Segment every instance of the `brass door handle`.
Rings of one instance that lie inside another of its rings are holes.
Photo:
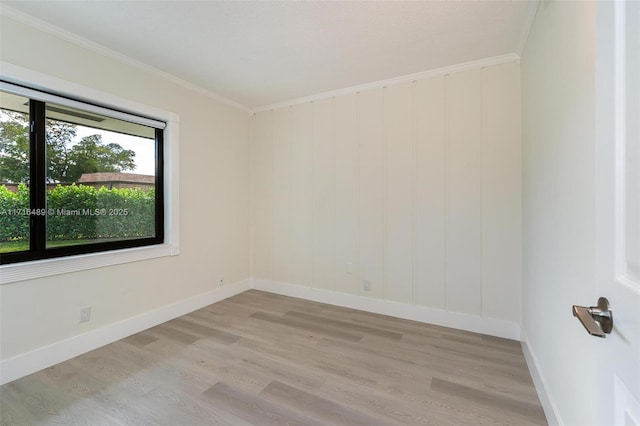
[[[578,318],[588,333],[594,336],[605,338],[607,334],[611,333],[613,326],[613,316],[607,299],[603,297],[599,297],[597,306],[588,307],[573,305],[572,309],[573,315]]]

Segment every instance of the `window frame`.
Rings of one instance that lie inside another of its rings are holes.
[[[8,83],[26,87],[32,90],[43,92],[112,111],[144,117],[166,123],[163,135],[163,150],[155,150],[163,160],[163,166],[156,173],[162,176],[163,191],[157,191],[156,195],[161,192],[161,196],[156,198],[164,201],[163,220],[155,222],[160,229],[156,236],[164,234],[164,241],[150,241],[144,245],[132,245],[116,243],[99,243],[67,248],[47,249],[54,256],[28,258],[12,263],[3,263],[0,267],[0,285],[20,281],[119,264],[161,257],[178,255],[180,251],[179,245],[178,152],[179,116],[174,113],[125,99],[81,85],[0,61],[2,72],[0,79]]]

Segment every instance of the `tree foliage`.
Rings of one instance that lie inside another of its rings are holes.
[[[77,134],[77,130],[75,125],[55,120],[47,120],[46,129],[46,150],[47,172],[47,180],[50,182],[63,182],[68,181],[68,172],[71,165],[70,156],[73,149],[72,147],[73,141]]]
[[[76,182],[83,173],[108,172],[121,172],[135,169],[135,152],[124,148],[116,143],[105,144],[102,140],[102,136],[97,134],[84,137],[78,142],[73,143],[77,136],[77,125],[47,118],[46,127],[46,148],[47,182]],[[27,114],[2,110],[0,117],[0,182],[28,183],[29,177],[29,158],[30,160],[28,118]]]
[[[114,143],[104,144],[100,135],[90,135],[92,136],[83,137],[79,143],[75,144],[69,152],[68,160],[68,168],[65,175],[67,181],[74,182],[78,180],[83,173],[108,172],[118,172],[126,170],[133,170],[135,166],[134,158],[135,152],[131,150],[124,149],[118,144]]]
[[[0,242],[7,241],[29,241],[29,219],[28,215],[12,214],[29,209],[29,189],[25,184],[20,183],[16,192],[7,189],[5,185],[0,185]]]
[[[3,112],[7,119],[0,122],[0,181],[15,182],[27,182],[29,177],[29,151],[30,140],[29,142],[28,119],[25,113]]]

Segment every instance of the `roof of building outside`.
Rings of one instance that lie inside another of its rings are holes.
[[[155,184],[155,176],[131,173],[113,172],[105,172],[101,173],[83,173],[77,183],[113,182],[119,182],[140,183]]]

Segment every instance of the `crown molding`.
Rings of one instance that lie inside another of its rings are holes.
[[[421,72],[378,81],[313,95],[253,108],[253,112],[255,113],[312,102],[334,97],[356,93],[367,90],[373,89],[435,77],[450,74],[491,66],[507,63],[520,61],[520,56],[515,53],[511,53],[497,56],[429,70]]]
[[[519,41],[516,48],[516,53],[521,56],[525,47],[539,7],[541,2],[540,0],[533,0],[528,2],[525,21],[520,37]]]
[[[539,0],[534,0],[529,3],[527,14],[527,18],[515,53],[511,53],[429,70],[421,72],[358,85],[336,90],[298,98],[252,108],[227,98],[219,94],[137,60],[51,24],[3,4],[0,8],[0,15],[32,27],[89,50],[141,69],[182,87],[200,94],[226,105],[234,107],[249,113],[256,113],[320,100],[403,83],[475,69],[512,62],[519,62],[521,53],[527,39],[540,2]]]
[[[24,13],[4,4],[0,5],[0,15],[52,35],[81,47],[99,54],[119,61],[132,66],[142,69],[163,79],[187,89],[198,93],[223,104],[240,109],[248,113],[252,112],[251,108],[227,98],[219,94],[149,65],[116,51],[82,37],[56,26]]]

